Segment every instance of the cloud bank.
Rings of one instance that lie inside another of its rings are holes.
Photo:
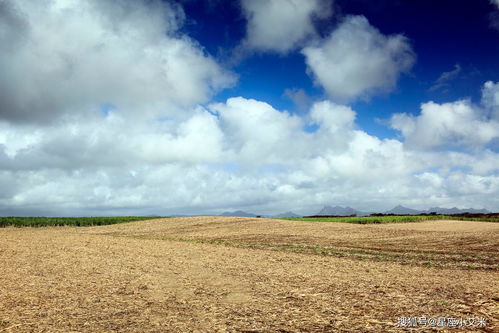
[[[242,209],[264,213],[275,213],[292,208],[300,213],[312,213],[326,203],[352,205],[362,209],[386,209],[398,203],[424,208],[430,205],[453,206],[497,207],[499,154],[483,145],[497,137],[497,132],[455,139],[456,133],[446,131],[437,118],[427,119],[439,115],[454,124],[463,123],[462,131],[485,133],[496,124],[494,120],[469,121],[471,106],[462,101],[446,104],[426,103],[419,116],[395,115],[392,120],[395,128],[401,129],[405,140],[377,138],[358,128],[355,121],[356,112],[349,107],[328,101],[316,102],[305,119],[276,109],[264,102],[237,97],[224,102],[196,108],[187,119],[169,124],[131,121],[110,113],[104,119],[98,116],[36,128],[3,123],[0,132],[0,182],[3,186],[0,207],[2,211],[52,209],[51,214],[78,213],[141,213],[145,214],[200,213],[219,213],[223,210]],[[441,145],[452,139],[464,148],[472,144],[474,149],[435,151],[435,144]],[[432,123],[436,138],[425,139],[425,127]],[[304,130],[311,123],[318,127],[314,132]]]

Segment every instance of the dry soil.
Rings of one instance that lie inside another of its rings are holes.
[[[396,325],[399,317],[485,318],[486,327],[438,328],[441,332],[477,331],[497,332],[499,328],[498,244],[499,223],[448,221],[377,225],[307,222],[225,217],[197,217],[154,220],[99,227],[0,228],[0,332],[369,332],[403,331]],[[418,330],[432,331],[420,325]]]

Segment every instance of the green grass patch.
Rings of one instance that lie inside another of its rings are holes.
[[[440,220],[444,219],[451,220],[480,221],[499,222],[499,218],[478,218],[458,217],[442,215],[416,216],[407,215],[409,216],[376,216],[354,217],[298,217],[278,218],[283,220],[300,221],[323,222],[339,222],[343,223],[366,224],[400,223],[411,222],[418,222],[432,220]]]
[[[6,227],[10,226],[21,227],[35,227],[58,226],[93,226],[106,225],[129,222],[136,221],[155,219],[160,217],[123,216],[117,216],[115,217],[0,217],[0,227]]]

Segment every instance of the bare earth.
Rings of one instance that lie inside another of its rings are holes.
[[[402,331],[397,325],[397,317],[485,318],[487,327],[438,328],[439,331],[474,331],[497,332],[499,328],[499,223],[455,221],[434,221],[417,223],[374,225],[308,222],[226,217],[197,217],[154,220],[99,227],[15,228],[0,228],[0,332],[368,332]]]

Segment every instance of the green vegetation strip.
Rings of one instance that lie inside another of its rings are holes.
[[[21,227],[35,227],[58,226],[92,226],[107,225],[128,222],[155,219],[161,217],[151,217],[129,216],[119,216],[117,217],[0,217],[0,227],[6,227],[10,226]]]
[[[300,221],[321,222],[339,222],[343,223],[366,224],[400,223],[411,222],[418,222],[432,220],[455,220],[476,221],[499,222],[499,218],[480,218],[458,217],[443,215],[431,215],[427,216],[376,216],[354,217],[296,217],[278,218],[282,220]]]

